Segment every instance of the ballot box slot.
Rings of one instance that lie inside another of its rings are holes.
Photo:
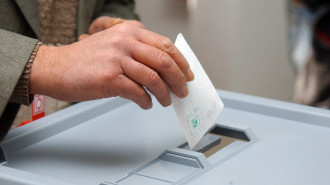
[[[221,142],[221,136],[212,134],[206,134],[196,146],[192,149],[191,150],[194,151],[202,153],[212,148]],[[190,149],[188,143],[186,142],[178,146],[178,148],[187,149],[185,150],[190,150]]]
[[[202,152],[207,158],[211,156],[222,149],[236,141],[250,142],[250,139],[246,133],[242,130],[237,130],[230,128],[219,126],[215,126],[209,133],[209,135],[213,135],[216,136],[221,137],[221,142],[213,146]]]
[[[225,147],[236,141],[250,142],[250,138],[248,136],[243,130],[239,130],[231,128],[218,125],[217,125],[212,129],[211,129],[209,133],[204,136],[201,140],[196,146],[195,148],[191,149],[189,147],[188,143],[186,142],[179,146],[177,147],[184,149],[202,153],[207,157],[211,156],[212,155],[220,150]]]
[[[250,139],[246,133],[242,130],[237,130],[230,128],[225,127],[217,125],[217,126],[214,127],[209,133],[217,135],[226,136],[232,138],[234,138],[240,140],[246,141],[250,141]]]

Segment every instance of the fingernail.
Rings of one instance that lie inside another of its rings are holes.
[[[194,75],[191,69],[189,67],[187,70],[187,81],[192,81],[194,79]]]
[[[147,109],[151,109],[153,107],[153,103],[151,103],[148,107]]]
[[[172,103],[171,98],[169,97],[166,103],[165,107],[170,106]]]
[[[147,106],[145,106],[145,107],[140,105],[141,108],[145,110],[148,110],[152,108],[153,104],[152,103]]]
[[[182,88],[182,92],[181,90],[182,94],[182,97],[186,97],[188,94],[188,89],[186,83]]]

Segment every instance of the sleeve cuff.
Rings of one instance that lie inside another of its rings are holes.
[[[26,65],[22,75],[21,76],[16,86],[12,95],[11,94],[10,102],[12,103],[16,103],[25,105],[29,105],[33,100],[33,95],[29,94],[30,77],[30,73],[31,67],[35,58],[37,52],[39,48],[42,44],[41,42],[38,42],[35,48],[32,53],[28,62]]]

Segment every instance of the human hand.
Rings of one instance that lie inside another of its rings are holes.
[[[148,89],[164,107],[171,104],[169,89],[179,97],[183,97],[187,96],[188,92],[186,81],[191,81],[194,77],[188,63],[184,57],[169,39],[147,30],[126,23],[122,23],[100,32],[96,33],[81,41],[65,46],[58,47],[46,46],[41,46],[38,52],[31,68],[30,79],[30,94],[44,94],[62,100],[76,102],[95,99],[118,96],[132,100],[142,108],[147,109],[152,107],[151,97],[144,88]]]
[[[78,39],[79,41],[89,36],[98,32],[109,28],[117,24],[124,23],[125,23],[142,28],[145,28],[145,26],[140,22],[136,20],[129,20],[118,18],[111,17],[107,16],[101,16],[103,17],[99,17],[92,22],[89,28],[88,33],[89,34],[84,34],[80,35]]]

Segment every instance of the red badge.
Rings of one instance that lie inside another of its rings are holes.
[[[45,116],[45,96],[43,95],[34,95],[34,99],[32,103],[32,121],[36,120]]]

